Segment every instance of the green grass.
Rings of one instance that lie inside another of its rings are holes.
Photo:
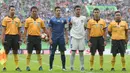
[[[37,56],[36,55],[32,55],[30,66],[31,67],[31,71],[29,72],[28,72],[24,69],[26,69],[26,55],[19,55],[19,65],[22,70],[22,72],[21,73],[81,73],[80,68],[79,56],[77,54],[75,58],[75,64],[74,62],[75,69],[74,71],[70,71],[69,66],[70,68],[70,55],[67,55],[66,58],[67,63],[66,65],[67,71],[65,71],[65,72],[61,70],[61,64],[60,55],[55,55],[55,57],[53,69],[51,72],[49,70],[49,55],[42,55],[43,66],[44,70],[42,71],[38,71],[38,67],[39,67],[37,60]],[[104,70],[103,72],[99,71],[99,56],[95,56],[95,58],[94,71],[90,72],[92,71],[89,71],[90,67],[89,62],[89,58],[90,56],[88,55],[83,56],[85,57],[85,72],[81,72],[84,73],[130,73],[130,68],[129,63],[130,65],[130,58],[127,54],[126,59],[126,67],[127,71],[126,72],[122,72],[121,69],[122,69],[121,62],[119,54],[116,59],[115,70],[117,71],[113,72],[110,71],[111,67],[111,55],[105,55],[104,58]],[[2,72],[2,65],[0,65],[0,69],[1,69],[0,73],[19,73],[15,71],[15,65],[13,59],[13,55],[9,55],[7,63],[7,70],[6,72]]]
[[[50,46],[48,42],[42,42],[42,49],[45,50],[49,49],[49,46]],[[111,43],[110,42],[107,42],[107,45],[105,46],[105,49],[110,49],[111,48]],[[20,46],[20,49],[26,49],[26,44],[22,43],[22,45]],[[66,45],[66,48],[70,48],[70,45],[68,44]],[[86,47],[86,49],[89,49],[88,45],[86,44],[85,48]],[[127,45],[127,48],[130,49],[130,46],[129,46],[130,44]],[[2,44],[0,43],[0,49],[2,47]],[[0,41],[1,42],[1,41]]]

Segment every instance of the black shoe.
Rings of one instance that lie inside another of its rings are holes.
[[[39,68],[39,71],[43,71],[43,69],[41,65]]]
[[[70,70],[73,71],[75,69],[72,67],[70,67]]]
[[[103,71],[103,68],[100,68],[100,71]]]
[[[115,69],[113,68],[111,68],[111,71],[115,71]]]
[[[29,66],[27,66],[26,69],[26,71],[31,71]]]
[[[83,72],[85,70],[84,67],[81,67],[81,71]]]
[[[21,72],[22,70],[18,67],[14,70]]]
[[[93,68],[91,68],[90,71],[93,71]]]
[[[126,71],[126,68],[122,68],[122,71]]]
[[[7,69],[4,67],[2,71],[6,71]]]

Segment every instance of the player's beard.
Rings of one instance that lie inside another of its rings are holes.
[[[116,22],[121,22],[121,19],[117,19]]]
[[[122,20],[119,18],[118,18],[114,21],[119,22]]]

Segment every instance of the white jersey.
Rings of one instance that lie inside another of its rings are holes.
[[[75,16],[73,17],[71,17],[72,29],[71,27],[70,35],[75,38],[78,39],[84,38],[85,36],[85,31],[84,27],[86,23],[87,25],[87,18],[84,16],[77,17]]]

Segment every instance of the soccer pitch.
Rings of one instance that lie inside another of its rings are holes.
[[[104,58],[104,71],[99,71],[99,58],[98,54],[96,57],[95,55],[94,70],[95,71],[91,71],[89,70],[90,68],[89,63],[90,65],[89,61],[90,55],[86,55],[84,56],[85,60],[84,63],[85,61],[85,71],[83,72],[80,71],[80,67],[79,56],[77,55],[76,54],[74,66],[74,71],[70,71],[70,55],[67,55],[66,58],[66,65],[67,71],[62,71],[61,66],[61,64],[60,55],[56,54],[55,57],[53,68],[53,70],[51,71],[49,71],[49,55],[42,55],[43,69],[45,70],[41,71],[38,71],[39,66],[37,61],[37,57],[34,53],[34,55],[32,55],[30,65],[31,71],[27,72],[29,71],[26,71],[26,55],[19,55],[19,65],[22,70],[22,72],[20,73],[130,73],[130,68],[129,63],[130,65],[130,59],[129,55],[126,55],[126,67],[127,71],[125,72],[123,72],[121,71],[122,67],[120,57],[119,55],[117,56],[116,61],[115,67],[115,71],[113,72],[110,71],[111,67],[111,55],[105,55]],[[0,73],[17,73],[19,72],[15,71],[15,66],[13,58],[13,55],[9,55],[7,63],[7,70],[6,72],[2,72],[2,65],[0,65],[0,69],[1,69]]]

